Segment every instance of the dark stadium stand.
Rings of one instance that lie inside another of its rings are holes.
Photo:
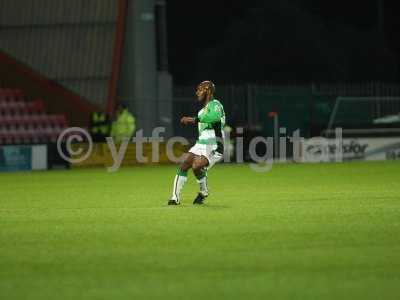
[[[58,136],[66,127],[68,123],[65,115],[59,114],[47,114],[43,100],[39,99],[33,101],[29,101],[22,91],[18,89],[0,89],[0,145],[9,144],[55,143]]]

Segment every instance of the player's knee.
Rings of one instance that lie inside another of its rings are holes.
[[[193,157],[189,155],[189,156],[186,157],[184,161],[181,165],[181,169],[186,171],[190,169],[192,167],[193,161]]]
[[[202,165],[200,161],[196,160],[194,162],[193,160],[192,169],[194,171],[199,171],[202,167]]]
[[[185,162],[181,164],[180,169],[183,171],[188,171],[190,169],[191,165]]]

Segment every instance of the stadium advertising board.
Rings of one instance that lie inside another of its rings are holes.
[[[337,161],[339,156],[343,161],[358,160],[391,160],[400,159],[400,138],[345,138],[339,141],[335,139],[327,139],[318,137],[305,140],[302,145],[302,162],[328,162]]]
[[[13,171],[36,170],[43,170],[47,169],[47,145],[37,145],[33,146],[0,146],[0,171]]]
[[[112,154],[109,145],[102,143],[94,143],[92,150],[86,159],[78,162],[71,162],[71,167],[110,167],[115,163],[115,159]],[[165,143],[160,143],[158,151],[158,159],[155,161],[152,160],[153,147],[151,143],[143,143],[141,151],[146,163],[144,164],[161,164],[172,163],[168,157]],[[127,146],[126,151],[123,156],[121,166],[132,166],[140,164],[142,163],[137,160],[136,149],[136,144],[132,143]],[[181,156],[186,152],[186,147],[180,144],[173,144],[173,153],[177,156]],[[85,153],[88,151],[89,145],[84,143],[73,144],[73,148],[80,149]],[[117,145],[117,149],[119,149],[121,145]]]

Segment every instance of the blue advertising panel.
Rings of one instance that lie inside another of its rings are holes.
[[[31,170],[32,166],[32,146],[4,146],[0,148],[0,171],[16,171]]]

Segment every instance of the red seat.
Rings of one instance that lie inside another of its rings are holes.
[[[22,116],[18,115],[14,115],[11,120],[12,125],[16,127],[16,128],[23,127],[24,123],[23,122],[24,120]]]
[[[65,115],[45,115],[45,105],[43,99],[37,99],[33,101],[26,102],[23,92],[19,89],[0,88],[0,144],[9,143],[34,143],[56,141],[60,133],[67,125],[67,120]]]
[[[67,124],[66,117],[63,115],[49,115],[49,120],[52,126],[54,127],[61,128],[66,126]]]
[[[7,125],[7,120],[8,116],[5,115],[5,116],[0,117],[0,128],[8,126]]]
[[[18,101],[11,102],[7,101],[4,101],[0,102],[0,113],[5,114],[21,114],[28,113],[27,107],[27,103],[26,102]]]
[[[30,117],[30,121],[29,121],[32,126],[36,128],[39,127],[41,127],[41,115],[31,115]]]
[[[2,119],[2,123],[3,125],[8,127],[9,126],[12,124],[12,115],[5,115]]]
[[[39,99],[32,102],[30,102],[29,107],[30,112],[33,113],[39,114],[40,113],[44,113],[44,104],[43,100]]]
[[[40,128],[37,128],[35,132],[36,132],[37,140],[38,138],[39,142],[48,142],[47,131],[47,129],[43,127],[38,127]]]
[[[24,102],[24,95],[22,91],[23,90],[18,89],[14,89],[14,91],[13,91],[16,98],[18,100],[21,102]]]
[[[11,144],[9,143],[13,143],[15,144],[19,143],[19,139],[17,129],[12,127],[7,131],[6,138],[6,143]]]
[[[14,93],[14,90],[10,89],[5,89],[4,92],[5,98],[7,101],[12,102],[16,101],[16,97]]]
[[[5,127],[1,127],[0,125],[0,145],[3,144],[5,144],[5,140],[7,136],[7,131]]]
[[[40,139],[40,134],[36,129],[32,128],[28,128],[27,130],[27,134],[31,143],[39,143]]]
[[[67,122],[66,116],[64,115],[58,115],[58,123],[61,128],[63,128],[67,127],[68,123]]]
[[[45,128],[51,126],[51,120],[50,120],[48,115],[46,115],[42,114],[44,115],[39,115],[40,124]]]

